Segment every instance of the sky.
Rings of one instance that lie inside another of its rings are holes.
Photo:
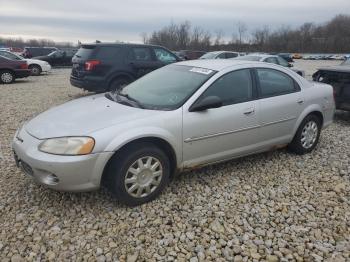
[[[225,40],[231,38],[232,34],[237,34],[237,24],[240,22],[245,24],[249,32],[266,25],[273,29],[283,26],[297,27],[305,22],[323,23],[331,19],[338,14],[346,14],[350,12],[350,0],[243,0],[122,0],[0,0],[0,36],[6,37],[39,38],[51,39],[55,41],[67,41],[75,43],[79,40],[83,42],[89,42],[97,40],[108,41],[141,42],[141,32],[150,33],[174,22],[178,23],[188,20],[194,26],[199,26],[214,33],[219,30],[223,31]]]

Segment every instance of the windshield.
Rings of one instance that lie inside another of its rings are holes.
[[[200,59],[211,59],[215,58],[218,53],[216,52],[211,52],[207,53],[200,57]]]
[[[12,53],[5,51],[0,51],[0,55],[9,59],[14,60],[22,60],[22,58]]]
[[[249,56],[243,56],[235,58],[233,59],[248,61],[260,61],[261,57],[257,56],[251,56],[247,55]]]
[[[120,95],[138,103],[139,107],[156,110],[173,110],[183,105],[183,104],[194,92],[216,73],[216,71],[202,68],[176,65],[170,65],[154,71],[139,79],[123,88],[120,92]]]

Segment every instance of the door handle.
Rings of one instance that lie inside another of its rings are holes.
[[[248,109],[247,109],[243,112],[245,115],[249,115],[255,112],[254,108],[250,108]]]
[[[300,99],[296,102],[299,104],[303,104],[304,102],[304,100]]]

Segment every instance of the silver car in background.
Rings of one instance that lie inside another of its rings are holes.
[[[287,61],[282,57],[277,55],[261,54],[256,53],[254,54],[250,54],[248,55],[235,58],[232,59],[235,59],[245,61],[256,61],[270,63],[278,65],[285,67],[289,67],[291,70],[304,77],[305,77],[305,71],[301,70],[302,69],[293,68],[292,69],[293,65]]]
[[[332,87],[328,85],[310,82],[287,68],[267,63],[232,60],[194,60],[170,65],[152,72],[114,93],[99,94],[77,99],[46,111],[23,125],[15,134],[13,148],[17,164],[36,181],[53,189],[67,191],[87,191],[97,189],[103,184],[110,189],[121,202],[130,205],[138,205],[154,199],[164,188],[176,172],[261,152],[287,145],[291,151],[300,154],[311,152],[317,144],[322,128],[331,124],[335,108]]]

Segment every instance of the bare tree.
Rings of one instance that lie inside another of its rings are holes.
[[[222,29],[217,29],[215,32],[215,36],[214,45],[217,46],[221,46],[219,45],[224,44],[223,40],[222,40],[224,36],[224,33]]]
[[[247,27],[245,23],[240,21],[237,24],[237,28],[239,39],[239,44],[242,45],[242,40],[243,42],[245,34],[247,31]]]

